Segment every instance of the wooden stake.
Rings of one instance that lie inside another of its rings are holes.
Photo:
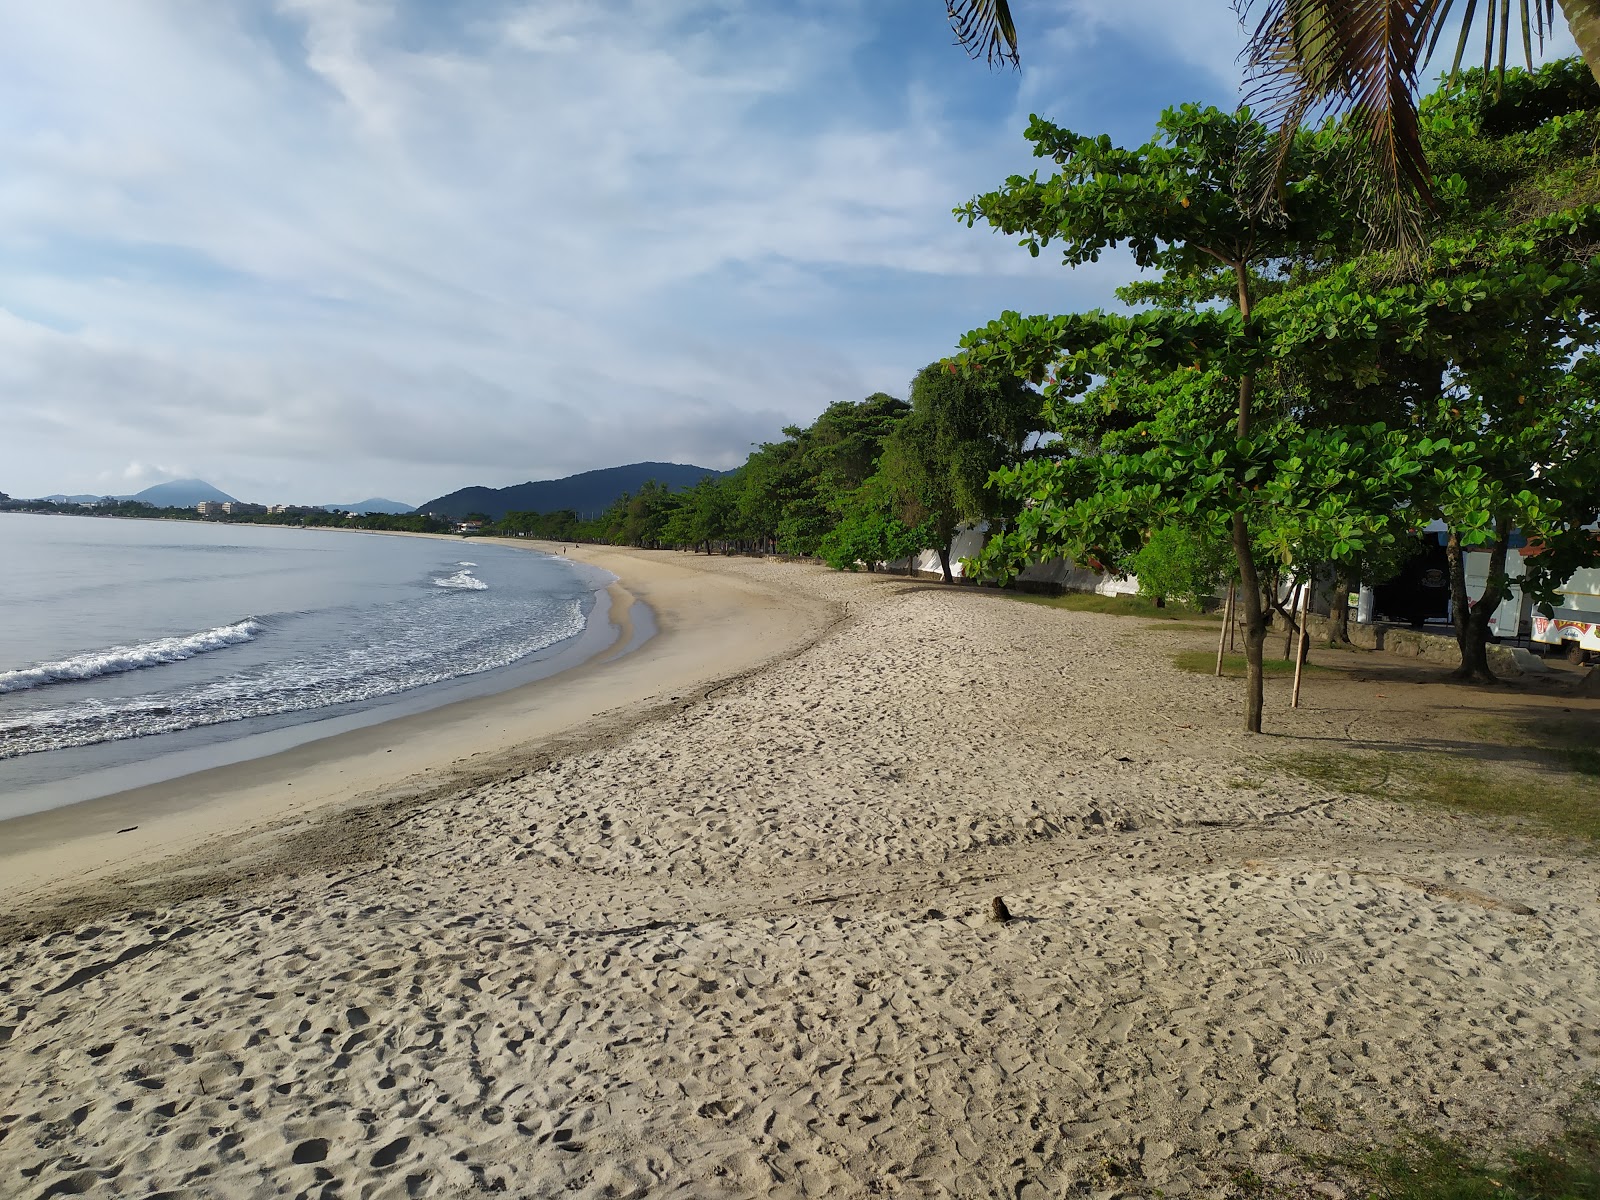
[[[1311,588],[1308,581],[1305,587],[1300,622],[1300,635],[1297,648],[1291,706],[1298,709],[1301,686],[1302,669],[1308,649],[1309,633],[1308,624]]]
[[[1224,646],[1232,642],[1232,628],[1235,599],[1235,583],[1230,582],[1225,604],[1223,627],[1219,634],[1219,642],[1215,674],[1220,677],[1222,672],[1224,653]]]
[[[1295,619],[1294,615],[1300,604],[1300,597],[1304,586],[1304,582],[1298,582],[1292,587],[1289,602],[1286,606],[1285,616],[1289,626],[1286,632],[1284,655],[1284,660],[1288,661],[1293,646],[1295,635]]]

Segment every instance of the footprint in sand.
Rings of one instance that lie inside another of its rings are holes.
[[[410,1144],[410,1138],[405,1135],[392,1141],[377,1151],[372,1157],[371,1164],[374,1168],[386,1168],[391,1166],[406,1152]]]
[[[324,1138],[312,1138],[298,1144],[293,1151],[292,1160],[295,1164],[305,1165],[319,1163],[326,1159],[328,1150],[328,1140]]]

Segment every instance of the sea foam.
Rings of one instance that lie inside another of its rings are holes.
[[[489,585],[471,574],[470,569],[464,569],[454,574],[434,580],[435,585],[442,588],[469,590],[487,590]]]
[[[57,683],[82,680],[186,660],[207,652],[250,641],[262,631],[263,626],[252,617],[242,621],[185,636],[165,638],[129,646],[117,646],[27,668],[0,672],[0,694],[22,691]]]

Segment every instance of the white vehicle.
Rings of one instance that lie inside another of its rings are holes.
[[[1585,568],[1576,572],[1559,589],[1560,604],[1554,607],[1552,617],[1545,617],[1536,611],[1532,613],[1531,640],[1548,645],[1565,647],[1569,655],[1578,655],[1585,651],[1600,654],[1600,568]]]
[[[1505,569],[1512,582],[1510,594],[1501,601],[1490,618],[1489,627],[1490,635],[1497,638],[1515,638],[1521,636],[1532,610],[1530,599],[1524,595],[1518,583],[1524,573],[1523,555],[1517,549],[1508,552]],[[1482,595],[1487,583],[1490,554],[1487,550],[1467,549],[1463,555],[1463,565],[1468,596],[1474,598]]]

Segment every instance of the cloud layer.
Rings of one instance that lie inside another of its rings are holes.
[[[1136,138],[1166,102],[1234,99],[1239,32],[1222,0],[1134,0],[1112,7],[1075,0],[1020,6],[1031,51],[1022,76],[969,65],[950,41],[935,0],[821,0],[801,6],[754,0],[560,0],[452,5],[396,0],[286,0],[218,5],[184,0],[83,0],[45,5],[2,0],[7,36],[0,48],[0,390],[0,491],[95,491],[178,464],[255,499],[320,500],[381,493],[412,501],[471,482],[502,484],[650,457],[730,467],[756,442],[838,400],[903,389],[913,372],[1001,308],[1044,309],[1107,301],[1117,270],[1065,272],[950,218],[951,206],[1031,163],[1019,135],[1029,110]]]

